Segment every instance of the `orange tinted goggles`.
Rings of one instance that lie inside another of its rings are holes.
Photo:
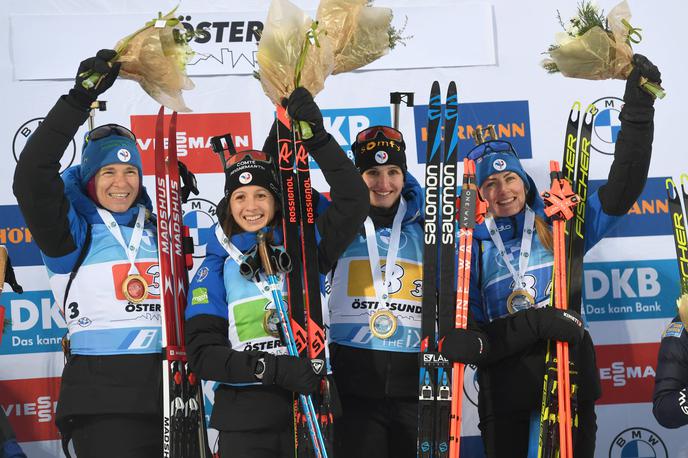
[[[356,137],[356,142],[361,143],[375,139],[380,133],[385,137],[390,140],[401,142],[403,141],[403,136],[401,132],[391,127],[385,126],[372,126],[358,133]]]

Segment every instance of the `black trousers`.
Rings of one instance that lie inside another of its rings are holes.
[[[158,458],[162,456],[163,450],[162,416],[122,415],[89,415],[74,417],[71,435],[77,458]]]
[[[514,412],[506,416],[481,419],[480,428],[487,458],[526,458],[528,454],[528,448],[531,411]],[[575,458],[593,458],[594,456],[597,426],[593,400],[579,403],[578,410],[579,429],[575,429],[572,436],[573,444],[573,450]]]
[[[335,420],[334,424],[335,436],[335,458],[417,458],[417,435],[418,401],[414,398],[393,398],[375,399],[341,395],[343,415]]]
[[[219,436],[219,454],[220,458],[293,458],[295,454],[294,432],[292,427],[282,431],[274,431],[270,430],[262,431],[235,432],[233,431],[220,431]]]

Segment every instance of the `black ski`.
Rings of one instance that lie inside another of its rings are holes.
[[[292,268],[287,278],[287,285],[292,325],[300,356],[314,360],[314,364],[321,364],[324,371],[329,367],[326,358],[326,338],[324,329],[320,291],[320,276],[317,257],[317,243],[315,229],[315,211],[308,162],[308,153],[300,140],[296,135],[284,108],[278,106],[278,143],[280,175],[282,187],[283,209],[283,224],[285,248],[292,261]],[[316,399],[319,426],[325,443],[327,455],[332,455],[333,417],[331,409],[330,381],[326,376]],[[298,407],[295,400],[296,435],[297,457],[310,457],[315,453],[309,434],[305,418]]]
[[[684,178],[688,179],[688,175],[683,174],[681,177],[681,189],[682,199],[672,178],[667,178],[665,184],[668,199],[669,213],[671,218],[678,265],[678,269],[681,288],[681,295],[688,293],[688,238],[686,230],[686,214],[683,207],[688,201],[688,194],[684,182]]]
[[[300,358],[308,358],[308,340],[304,302],[305,301],[302,277],[302,262],[300,232],[301,203],[294,167],[296,162],[294,140],[290,121],[284,108],[277,106],[277,132],[280,178],[282,194],[283,232],[285,250],[291,259],[291,269],[288,273],[286,284],[289,309],[294,337]],[[296,450],[299,457],[307,456],[310,447],[309,434],[305,418],[298,406],[299,398],[294,396],[294,411],[296,434]]]
[[[438,341],[454,327],[456,306],[456,232],[457,196],[458,120],[458,104],[456,84],[451,80],[447,93],[444,112],[444,155],[442,159],[441,220],[440,258],[440,273],[438,297]],[[435,447],[435,457],[447,458],[449,451],[451,406],[452,402],[452,366],[447,364],[437,368],[437,385]]]
[[[569,308],[581,313],[582,299],[583,265],[585,227],[584,223],[587,195],[590,164],[590,150],[593,121],[597,110],[595,106],[591,104],[581,118],[580,103],[576,102],[571,110],[567,124],[562,173],[571,185],[574,192],[580,197],[580,201],[574,210],[576,216],[566,223],[566,247],[568,282],[568,300]],[[580,124],[580,135],[577,131]]]
[[[440,123],[442,110],[439,82],[433,82],[428,108],[427,149],[425,176],[425,216],[424,229],[422,321],[421,332],[419,394],[418,458],[431,458],[434,453],[434,433],[437,363],[436,340],[436,315],[438,299],[437,278],[439,224],[441,157],[441,136]]]
[[[295,133],[297,183],[299,194],[299,201],[301,205],[302,261],[304,272],[305,300],[305,313],[308,341],[308,356],[314,364],[320,364],[325,374],[329,366],[326,356],[326,338],[323,318],[321,296],[319,264],[317,254],[317,246],[313,192],[310,175],[308,153],[297,133]],[[329,375],[323,378],[320,391],[316,397],[318,401],[317,409],[320,426],[327,448],[328,455],[333,455],[332,445],[333,431],[333,415],[331,401]]]

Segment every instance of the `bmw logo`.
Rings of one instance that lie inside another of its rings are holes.
[[[191,198],[183,206],[183,222],[188,228],[193,241],[194,247],[193,258],[202,258],[206,256],[206,244],[215,236],[214,225],[217,221],[216,212],[216,205],[212,202],[208,200],[199,198]],[[202,279],[196,278],[200,281]],[[199,272],[199,275],[203,273]]]
[[[594,101],[593,104],[597,110],[593,124],[593,129],[591,143],[592,148],[598,152],[607,155],[613,155],[618,134],[621,128],[621,123],[619,119],[619,115],[623,104],[623,100],[617,97],[605,97]]]
[[[627,429],[618,434],[612,441],[609,452],[609,458],[668,458],[668,452],[666,446],[660,437],[652,431],[645,428],[638,427]]]

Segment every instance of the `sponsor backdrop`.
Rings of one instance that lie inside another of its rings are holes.
[[[414,91],[416,107],[400,109],[400,124],[408,150],[409,169],[422,183],[428,94],[432,80],[439,80],[445,90],[451,79],[458,83],[460,151],[464,154],[471,146],[470,134],[478,125],[495,124],[499,135],[513,142],[540,189],[548,185],[548,160],[562,157],[565,120],[572,102],[594,103],[599,110],[595,121],[590,175],[592,191],[603,184],[612,161],[624,86],[623,81],[582,81],[549,75],[539,67],[542,54],[559,30],[556,9],[565,18],[575,13],[575,2],[560,0],[545,3],[536,1],[378,0],[395,10],[395,26],[402,27],[407,17],[408,42],[363,71],[330,77],[318,99],[328,130],[348,153],[358,131],[373,124],[391,124],[390,91]],[[7,288],[0,298],[11,322],[0,343],[0,403],[30,457],[61,456],[53,421],[63,363],[59,342],[66,326],[49,288],[39,252],[18,209],[11,187],[15,164],[27,140],[60,94],[68,92],[79,62],[120,39],[160,11],[172,10],[177,1],[132,2],[36,0],[32,2],[8,1],[0,14],[6,33],[0,34],[0,89],[5,110],[0,113],[2,164],[0,168],[0,244],[6,245],[26,293],[19,295]],[[644,41],[635,48],[659,64],[669,97],[657,103],[653,160],[646,190],[617,229],[586,256],[584,308],[596,346],[604,394],[598,406],[597,457],[684,456],[688,447],[686,435],[659,427],[651,413],[651,398],[661,331],[674,314],[678,279],[664,186],[665,178],[688,171],[688,158],[674,139],[682,131],[688,97],[681,89],[688,69],[685,59],[671,59],[670,46],[678,37],[688,6],[677,1],[631,2],[633,25],[642,28]],[[231,132],[238,149],[261,148],[275,112],[254,77],[257,31],[263,27],[269,2],[184,0],[178,10],[186,27],[202,31],[192,44],[198,53],[189,69],[197,88],[184,94],[192,113],[179,115],[177,140],[181,157],[197,175],[201,192],[184,206],[184,222],[190,226],[196,249],[196,267],[205,254],[224,180],[219,161],[209,149],[209,136]],[[152,190],[151,170],[156,104],[134,82],[120,80],[104,96],[109,109],[96,115],[96,123],[117,122],[132,127],[144,158],[145,184]],[[481,456],[477,425],[475,369],[468,367],[463,431],[466,456]],[[63,155],[62,169],[79,162],[84,126]],[[318,190],[328,191],[321,173],[315,169],[314,180]],[[204,384],[209,412],[212,408],[212,381]],[[318,4],[313,0],[295,1],[311,13]],[[606,0],[597,3],[608,11],[615,2]]]

